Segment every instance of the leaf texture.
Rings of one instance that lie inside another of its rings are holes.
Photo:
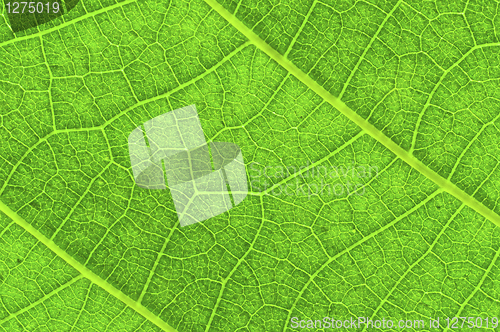
[[[500,22],[497,1],[256,1],[252,0],[160,1],[103,1],[81,0],[71,12],[46,24],[14,34],[2,7],[0,26],[0,331],[292,331],[291,319],[360,318],[427,321],[439,317],[496,317],[500,314],[499,141]],[[126,140],[132,130],[155,116],[195,103],[208,142],[236,142],[244,157],[251,190],[245,200],[227,213],[181,229],[169,190],[140,189],[134,182]],[[317,192],[324,187],[342,189],[342,194]],[[363,194],[346,191],[353,184],[363,187]],[[338,178],[320,171],[340,169]],[[373,174],[360,176],[359,168],[375,170]]]

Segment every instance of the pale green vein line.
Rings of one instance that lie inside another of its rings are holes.
[[[86,14],[74,19],[55,26],[51,28],[44,30],[40,31],[36,33],[20,37],[17,37],[13,39],[0,43],[0,48],[10,44],[29,39],[34,38],[38,36],[42,36],[61,29],[65,27],[70,26],[87,18],[96,16],[96,15],[110,11],[117,8],[120,8],[128,4],[138,2],[135,0],[126,0],[110,6],[108,6],[100,9]]]
[[[441,85],[444,79],[451,70],[457,66],[465,59],[476,50],[481,49],[487,47],[496,47],[500,46],[500,43],[488,43],[486,44],[478,45],[473,47],[447,69],[445,70],[439,80],[434,87],[430,93],[422,110],[419,115],[415,129],[413,133],[411,146],[410,153],[413,153],[414,149],[415,149],[416,141],[418,133],[424,114],[426,110],[430,105],[433,97],[437,90]]]
[[[108,169],[113,163],[109,162],[89,183],[86,188],[84,192],[82,193],[77,201],[70,210],[66,217],[65,218],[54,232],[50,239],[50,240],[54,240],[58,234],[66,224],[66,223],[70,218],[73,214],[76,209],[84,199],[90,191],[93,185]]]
[[[376,231],[370,234],[351,245],[330,258],[324,263],[311,275],[310,274],[309,280],[305,283],[288,312],[288,314],[283,331],[285,331],[287,326],[288,322],[290,322],[291,316],[295,307],[309,285],[316,277],[320,272],[336,259],[349,252],[360,245],[379,234],[385,230],[393,226],[398,222],[408,216],[431,200],[442,192],[438,189],[430,195],[425,199],[415,206]]]
[[[98,276],[67,253],[56,245],[55,243],[46,237],[7,206],[0,200],[0,210],[4,213],[38,240],[80,273],[81,275],[100,287],[151,322],[164,331],[171,332],[176,332],[176,330],[163,321],[158,317],[152,313],[145,307],[133,300],[122,292]]]
[[[255,236],[248,249],[245,253],[238,261],[229,273],[226,278],[222,281],[222,285],[218,295],[216,303],[213,309],[205,330],[205,332],[209,332],[212,323],[218,309],[220,305],[221,300],[228,281],[229,281],[235,272],[248,255],[252,250],[259,236],[263,226],[265,218],[263,205],[264,206],[263,198],[261,195],[260,200],[262,211],[261,209],[262,217],[262,221],[260,224]]]
[[[407,151],[402,148],[366,120],[352,110],[344,103],[326,90],[310,77],[279,53],[275,50],[222,6],[214,0],[204,0],[225,19],[250,40],[254,45],[260,49],[303,83],[309,88],[320,96],[348,118],[360,127],[367,133],[382,144],[409,165],[435,183],[441,188],[480,214],[500,227],[500,216],[466,193],[448,180],[442,177],[413,156]]]
[[[15,224],[15,222],[13,221],[9,223],[0,233],[0,238],[6,233],[13,224]]]
[[[122,111],[104,123],[102,125],[90,128],[62,129],[55,130],[40,139],[24,153],[22,157],[18,159],[16,163],[8,175],[3,185],[0,189],[0,196],[1,196],[13,175],[26,157],[37,147],[44,142],[48,141],[49,138],[57,134],[73,132],[102,130],[119,118],[128,112],[136,108],[157,100],[163,99],[168,97],[176,92],[181,90],[188,86],[197,82],[216,70],[250,44],[250,42],[245,42],[234,50],[212,67],[203,73],[165,93],[139,102]]]
[[[385,25],[385,24],[393,14],[395,11],[404,0],[399,0],[392,9],[386,16],[379,26],[377,30],[365,48],[362,54],[358,60],[354,68],[351,72],[344,85],[337,99],[341,99],[354,75],[362,62],[365,58],[366,55],[371,48],[374,42],[377,38],[380,32]]]
[[[166,248],[173,234],[177,229],[178,223],[176,223],[174,227],[172,227],[167,238],[166,238],[158,255],[151,270],[147,280],[145,284],[137,302],[142,304],[142,301],[147,291],[159,264],[160,259],[163,257]],[[164,164],[163,167],[164,169]]]
[[[453,316],[456,317],[460,317],[461,314],[471,299],[474,297],[477,292],[481,287],[489,274],[493,268],[493,267],[500,256],[500,248],[498,248],[494,257],[491,263],[486,270],[477,286],[475,288],[463,303],[460,308],[456,315]],[[445,332],[449,330],[449,328],[447,328],[442,332]]]
[[[71,280],[66,283],[55,289],[51,292],[42,297],[28,306],[16,312],[11,314],[5,318],[1,320],[0,321],[0,325],[8,321],[33,308],[39,304],[50,298],[61,291],[70,286],[79,280],[83,278],[83,275],[78,275]]]
[[[277,94],[281,91],[283,86],[287,80],[290,74],[291,73],[287,73],[283,78],[280,83],[271,96],[259,112],[250,118],[244,123],[240,125],[232,127],[226,126],[221,130],[216,133],[209,141],[210,142],[214,142],[218,136],[227,131],[230,130],[242,128],[246,131],[250,138],[250,135],[246,129],[245,127],[256,119],[264,113],[264,111],[268,110],[268,107],[270,104],[275,98]],[[258,51],[257,49],[254,50]]]
[[[440,239],[451,223],[460,212],[466,205],[462,204],[449,219],[448,221],[441,230],[436,237],[425,253],[412,264],[411,264],[403,274],[397,281],[392,288],[387,294],[377,307],[370,318],[372,321],[376,316],[378,312],[387,302],[389,298],[401,283],[412,270],[416,266],[430,254]],[[367,326],[366,324],[362,332],[367,330]]]
[[[272,186],[261,192],[261,195],[266,195],[264,194],[272,193],[274,189],[279,187],[289,181],[303,174],[326,161],[342,151],[347,147],[353,144],[357,140],[365,134],[365,132],[361,131],[360,132],[333,151],[317,161],[301,169],[297,172],[283,179]]]
[[[500,112],[495,118],[487,123],[486,122],[471,140],[470,140],[457,159],[447,179],[450,180],[452,179],[453,175],[457,169],[466,153],[470,150],[471,146],[477,141],[480,136],[488,126],[493,125],[493,127],[495,123],[500,117]]]
[[[106,231],[105,232],[89,254],[86,260],[83,265],[87,265],[89,261],[93,258],[94,253],[99,249],[102,244],[108,237],[109,233],[112,233],[112,231],[117,223],[121,220],[122,220],[122,216],[126,215],[130,207],[130,202],[132,199],[135,187],[134,185],[132,188],[131,194],[129,196],[127,207],[121,216],[117,217],[115,214],[115,221],[108,227],[106,227]],[[112,273],[108,274],[112,276]]]
[[[48,62],[45,50],[44,42],[42,38],[40,36],[40,42],[43,58],[44,56],[44,63],[46,64],[48,72],[49,72],[49,79],[48,94],[51,113],[53,125],[53,128],[55,131],[56,127],[55,112],[53,103],[52,90],[52,84],[54,80],[54,79],[50,66],[49,62]]]
[[[73,331],[79,322],[81,318],[81,316],[84,311],[88,301],[90,292],[92,288],[92,283],[89,282],[85,296],[80,310],[69,332],[73,332]]]
[[[120,112],[116,115],[108,120],[100,126],[92,128],[104,128],[106,127],[118,118],[129,111],[138,107],[160,99],[163,99],[178,91],[179,91],[205,77],[216,70],[222,65],[245,48],[251,43],[249,42],[245,42],[236,48],[212,67],[207,70],[202,74],[199,75],[169,91],[165,93],[139,102]]]
[[[296,41],[300,35],[308,21],[309,21],[311,15],[318,1],[319,0],[314,0],[313,4],[312,4],[307,13],[302,23],[290,44],[284,55],[285,58],[287,58],[289,53],[290,53],[293,48]]]

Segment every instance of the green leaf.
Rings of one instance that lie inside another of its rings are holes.
[[[13,34],[7,22],[5,8],[1,8],[0,36],[0,331],[292,331],[294,316],[299,320],[354,319],[424,321],[425,328],[410,327],[412,331],[430,330],[429,320],[440,318],[441,328],[447,331],[445,317],[482,317],[484,331],[494,331],[490,320],[500,314],[500,218],[499,139],[500,74],[498,1],[253,1],[103,1],[81,0],[71,12],[36,28]],[[128,152],[127,137],[136,127],[161,114],[195,103],[207,141],[233,142],[240,147],[246,164],[250,192],[245,200],[231,210],[206,221],[180,228],[170,190],[148,190],[135,185]],[[358,330],[395,330],[362,326]]]

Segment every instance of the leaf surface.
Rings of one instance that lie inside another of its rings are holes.
[[[198,1],[81,1],[70,13],[38,27],[15,34],[0,20],[0,244],[0,331],[291,331],[291,318],[308,319],[367,317],[372,319],[421,320],[459,316],[491,318],[500,315],[499,184],[498,174],[500,76],[498,3],[476,1],[357,1]],[[201,223],[180,228],[169,190],[146,190],[134,184],[126,139],[132,130],[155,116],[195,103],[207,141],[233,142],[240,146],[246,163],[250,190],[246,199],[228,212]],[[336,169],[338,177],[324,172]],[[352,192],[358,184],[362,194]]]

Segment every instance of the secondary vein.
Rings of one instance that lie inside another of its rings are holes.
[[[143,306],[129,297],[94,273],[71,256],[59,247],[52,241],[46,237],[1,201],[0,202],[0,210],[20,226],[60,257],[67,263],[75,269],[82,275],[93,283],[102,288],[148,320],[164,331],[169,332],[176,332],[176,330],[170,326]]]
[[[466,193],[450,181],[444,178],[424,164],[398,145],[374,126],[352,110],[343,102],[325,89],[295,65],[274,49],[243,23],[221,5],[215,0],[204,0],[209,5],[240,32],[244,35],[258,48],[279,64],[309,88],[320,96],[371,136],[382,144],[406,163],[439,186],[441,189],[450,194],[495,224],[500,227],[500,216],[477,200]]]

